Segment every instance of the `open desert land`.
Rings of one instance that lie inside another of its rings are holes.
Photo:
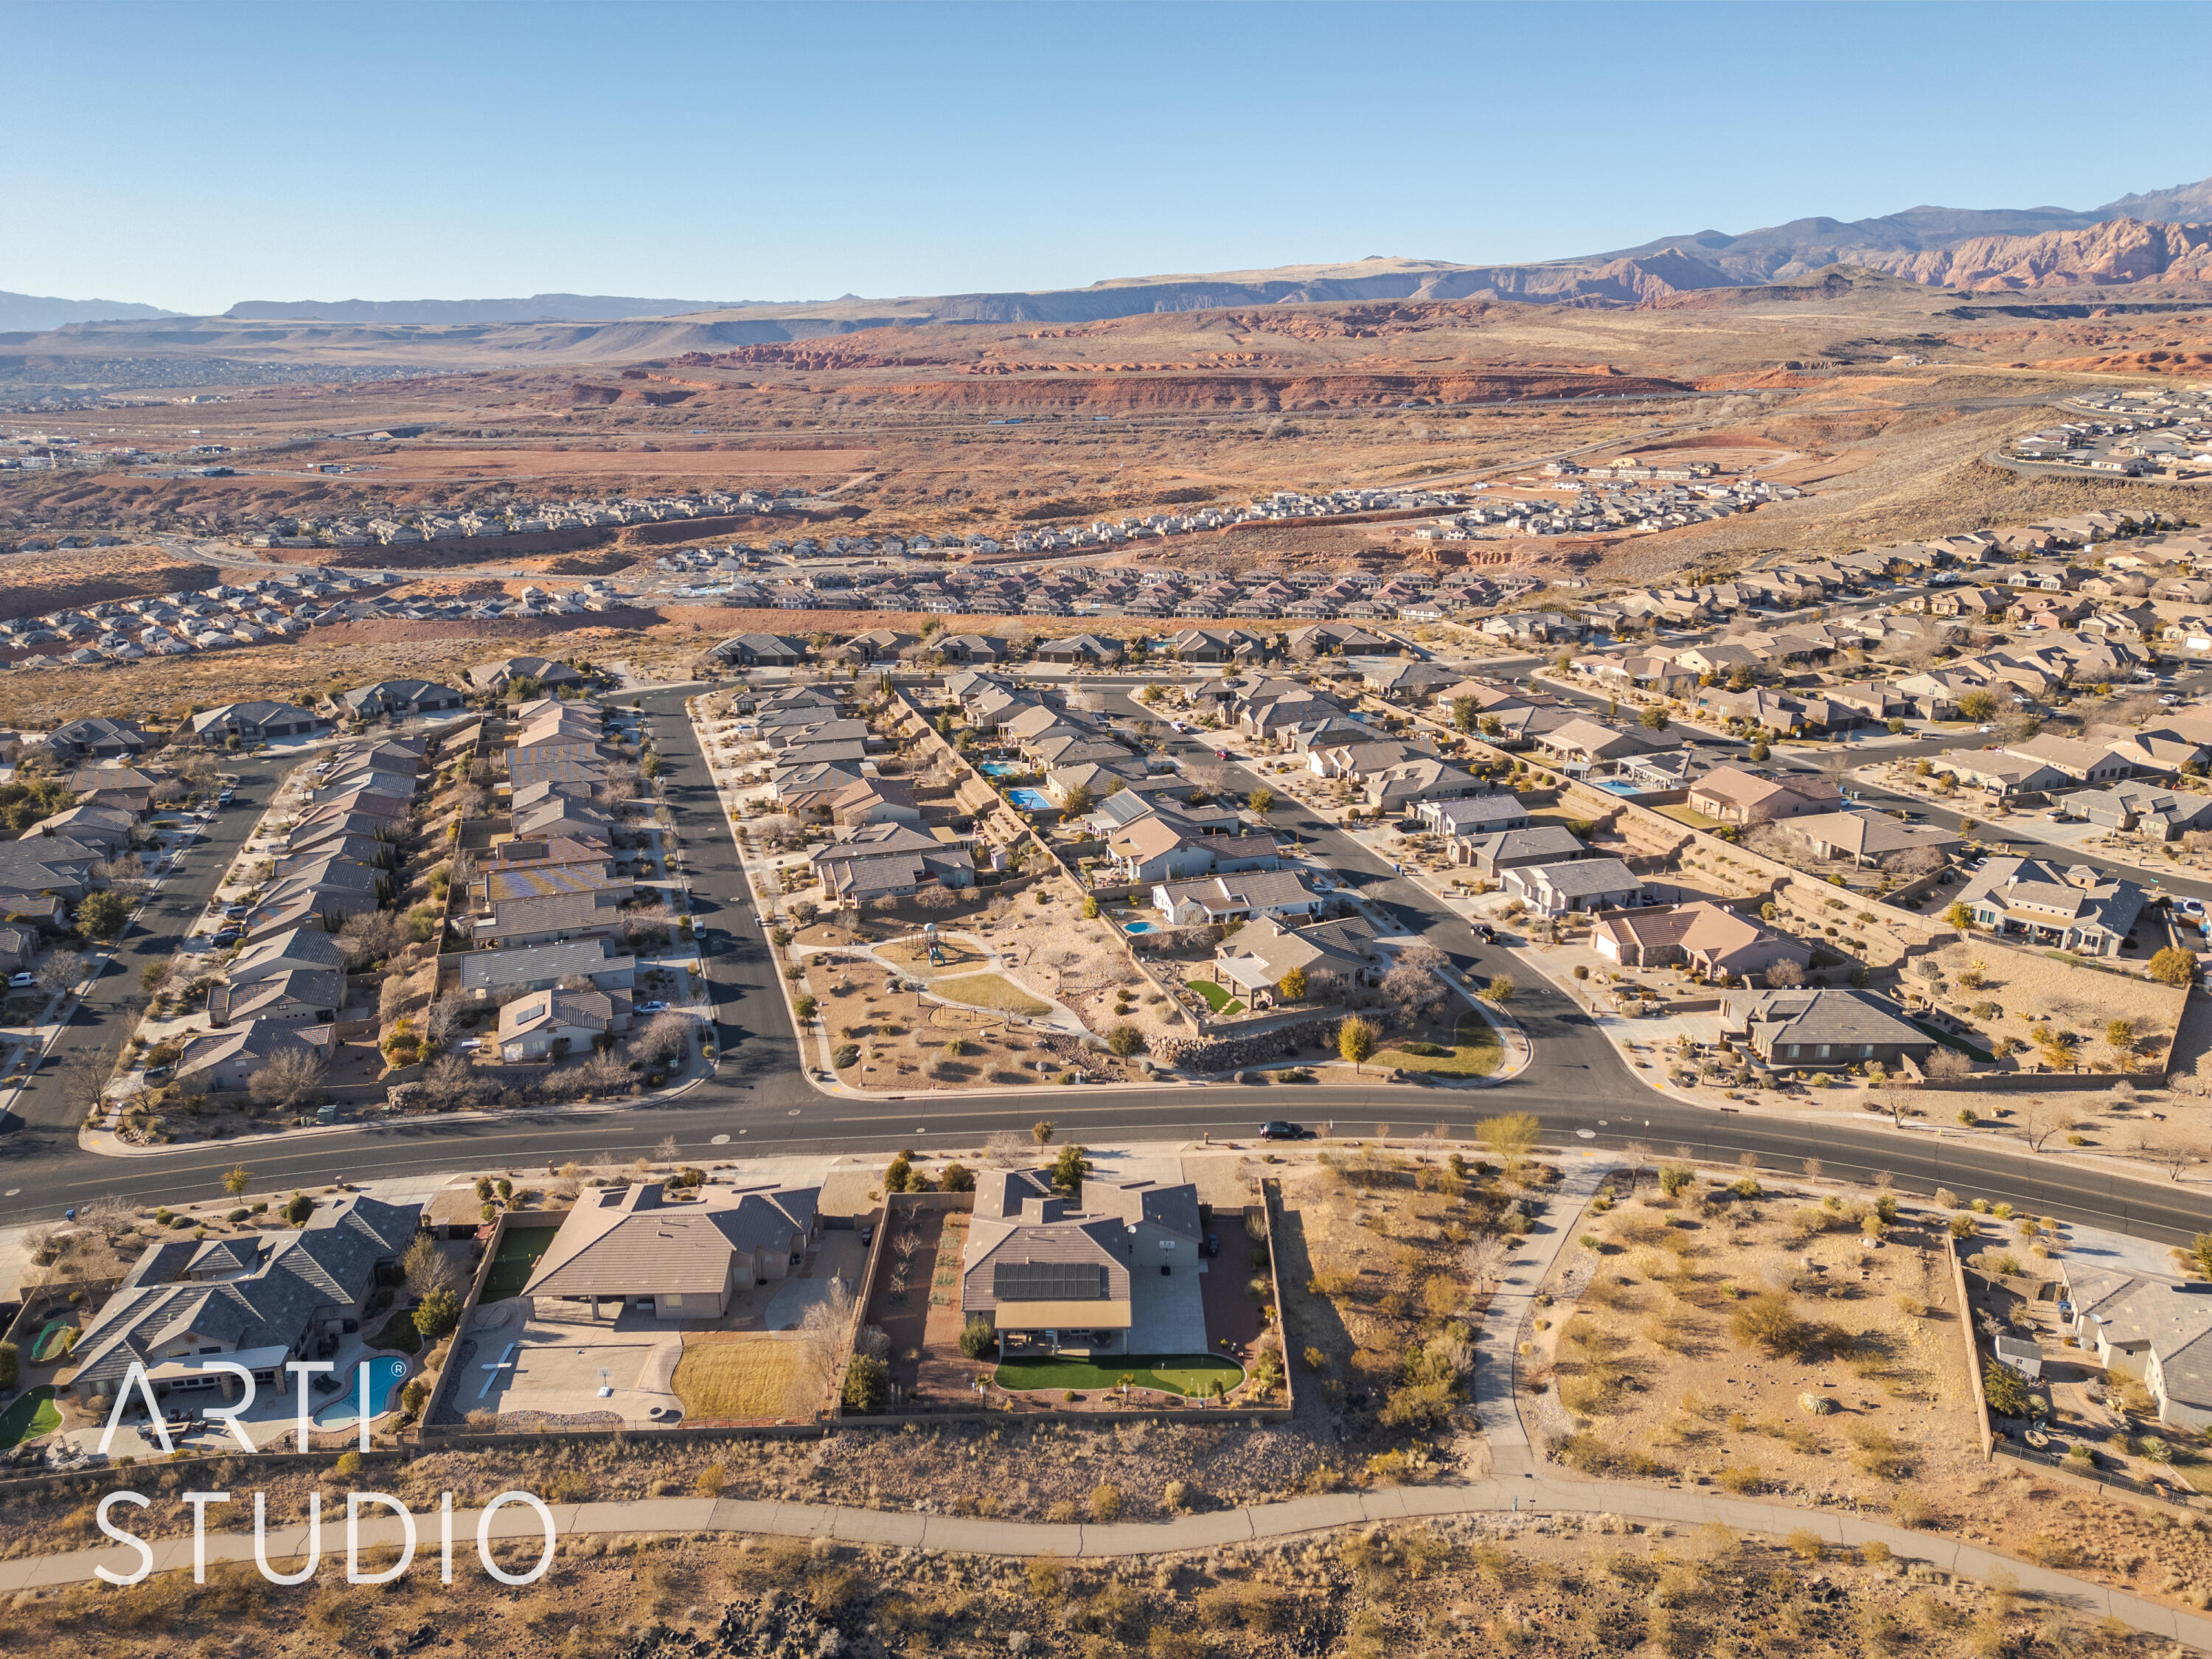
[[[1684,531],[1512,547],[1521,560],[1636,580],[2139,501],[2137,486],[2008,473],[1980,459],[2009,434],[2049,419],[2048,400],[2106,377],[2081,366],[2203,341],[2206,319],[2181,296],[2093,307],[1962,295],[1863,271],[1828,280],[1674,296],[1634,307],[1585,310],[1493,301],[1273,307],[1149,315],[1068,326],[929,324],[553,371],[475,346],[473,372],[331,385],[240,386],[222,403],[109,410],[95,430],[152,450],[191,441],[230,445],[234,478],[151,478],[125,471],[21,475],[0,485],[0,533],[33,525],[219,531],[258,513],[353,513],[494,503],[520,485],[587,495],[718,485],[826,489],[860,531],[914,534],[1063,522],[1291,489],[1422,482],[1513,481],[1553,454],[1692,453],[1807,488],[1804,498]],[[1387,525],[1322,523],[1256,526],[1191,539],[1178,556],[1224,568],[1416,557]],[[327,345],[264,343],[309,366]]]

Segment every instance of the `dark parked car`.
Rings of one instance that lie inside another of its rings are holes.
[[[1272,1121],[1262,1124],[1258,1137],[1264,1140],[1297,1140],[1313,1137],[1313,1133],[1298,1124],[1285,1121]]]
[[[1206,1235],[1204,1247],[1205,1254],[1208,1256],[1218,1257],[1220,1253],[1220,1240],[1218,1233],[1209,1232]]]

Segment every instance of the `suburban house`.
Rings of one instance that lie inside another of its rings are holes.
[[[582,1053],[609,1041],[629,1028],[633,1007],[628,991],[571,990],[558,988],[529,994],[501,1007],[497,1042],[499,1057],[507,1061],[534,1060]]]
[[[629,990],[635,986],[637,963],[634,956],[618,953],[613,940],[602,937],[508,951],[484,951],[466,953],[459,957],[459,994],[478,1001],[506,990],[537,991],[551,989],[563,980],[587,980],[593,988],[603,991]]]
[[[1449,846],[1453,863],[1470,866],[1486,879],[1498,878],[1504,870],[1522,866],[1573,861],[1595,856],[1590,848],[1561,824],[1549,823],[1457,837]]]
[[[453,688],[420,679],[398,679],[375,683],[337,694],[332,702],[341,716],[350,720],[401,719],[459,710],[465,706],[464,694]]]
[[[1502,872],[1502,887],[1519,897],[1540,915],[1555,917],[1579,911],[1595,911],[1636,906],[1643,902],[1643,883],[1620,859],[1612,857],[1580,857],[1571,861],[1513,866]]]
[[[2131,769],[2126,758],[2100,744],[2072,740],[2045,733],[2021,743],[2008,744],[2003,752],[2051,769],[2078,783],[2098,785],[2122,781],[2130,776]]]
[[[733,1295],[787,1277],[820,1232],[819,1188],[702,1187],[692,1201],[677,1202],[661,1182],[641,1182],[629,1186],[589,1190],[572,1207],[520,1291],[538,1320],[614,1320],[628,1309],[662,1320],[718,1319],[727,1315]]]
[[[59,761],[131,759],[142,754],[149,744],[149,736],[134,721],[91,717],[67,722],[49,733],[46,740],[48,749]]]
[[[210,988],[206,1003],[210,1025],[219,1030],[237,1021],[273,1020],[312,1025],[329,1025],[337,1021],[343,1009],[346,992],[345,975],[342,969],[293,967],[237,983],[224,982]]]
[[[1936,826],[1911,824],[1887,812],[1858,808],[1782,820],[1780,832],[1805,844],[1816,857],[1850,860],[1861,867],[1879,867],[1917,853],[1928,852],[1946,857],[1964,842],[1962,836]]]
[[[1573,716],[1544,731],[1531,732],[1537,748],[1562,761],[1588,764],[1632,758],[1649,751],[1659,740],[1655,733],[1648,737],[1638,729],[1616,729],[1585,717]]]
[[[1528,809],[1516,793],[1501,791],[1473,796],[1422,802],[1417,814],[1425,830],[1452,839],[1527,828],[1532,821]]]
[[[1488,786],[1463,769],[1431,756],[1409,760],[1366,777],[1364,793],[1369,811],[1394,816],[1405,814],[1426,803],[1457,799],[1483,790]]]
[[[26,837],[42,836],[64,837],[84,845],[98,848],[111,858],[129,850],[134,839],[137,820],[135,815],[125,810],[80,803],[33,823],[24,833]]]
[[[1951,749],[1929,758],[1932,773],[1954,777],[1961,784],[1981,788],[2002,800],[2034,794],[2064,787],[2071,775],[2048,763],[2000,750]]]
[[[814,851],[810,860],[826,895],[834,900],[865,902],[874,898],[910,896],[930,886],[957,890],[975,886],[974,859],[966,844],[948,842],[900,822],[868,823]]]
[[[1591,946],[1596,954],[1624,968],[1650,968],[1684,965],[1701,979],[1751,978],[1779,961],[1790,961],[1801,969],[1810,963],[1810,947],[1738,912],[1707,900],[1692,902],[1625,913],[1603,918],[1592,927]]]
[[[211,746],[224,746],[232,738],[246,745],[276,738],[311,735],[326,725],[310,711],[289,703],[258,701],[220,706],[191,716],[185,729],[193,739]]]
[[[1307,975],[1309,997],[1323,998],[1334,981],[1340,987],[1376,981],[1388,969],[1392,953],[1365,920],[1355,916],[1293,928],[1280,921],[1261,917],[1247,923],[1218,946],[1214,966],[1217,982],[1237,988],[1255,1009],[1282,1000],[1281,982],[1294,969]]]
[[[1975,925],[2002,936],[2021,936],[2032,943],[2094,956],[2118,955],[2145,903],[2143,890],[2130,881],[2104,878],[2087,865],[2062,868],[2039,859],[1994,857],[1962,887],[1958,900],[1972,914]]]
[[[1133,820],[1109,839],[1107,848],[1124,881],[1149,884],[1174,878],[1249,870],[1273,870],[1279,865],[1279,848],[1269,835],[1212,835],[1198,833],[1157,813]]]
[[[1837,811],[1842,800],[1840,787],[1829,780],[1793,777],[1787,779],[1767,778],[1735,767],[1722,767],[1707,773],[1689,786],[1688,804],[1692,810],[1723,823],[1747,826],[1786,818]]]
[[[2212,1425],[2212,1284],[2179,1281],[2061,1260],[2073,1316],[2071,1333],[2112,1377],[2141,1379],[2157,1403],[2159,1421],[2175,1427],[2198,1431]]]
[[[1723,1023],[1723,1033],[1743,1039],[1759,1058],[1775,1069],[1838,1070],[1874,1060],[1894,1070],[1908,1058],[1919,1066],[1938,1044],[1932,1036],[1908,1021],[1899,1006],[1861,989],[1808,988],[1746,992],[1729,997]]]
[[[519,656],[470,668],[466,677],[471,687],[478,690],[496,693],[504,692],[516,680],[533,681],[543,691],[550,692],[561,686],[581,687],[588,677],[566,663],[534,656]]]
[[[0,893],[29,895],[50,894],[74,902],[91,890],[94,869],[106,860],[104,849],[64,836],[37,836],[26,839],[0,842]]]
[[[1085,1181],[1079,1196],[1057,1193],[1043,1170],[981,1174],[961,1270],[961,1309],[967,1316],[986,1318],[997,1331],[1002,1357],[1036,1352],[1089,1355],[1203,1353],[1209,1351],[1203,1300],[1203,1225],[1195,1185]]]
[[[2212,796],[2179,793],[2156,784],[2127,781],[2100,791],[2079,791],[2064,795],[2057,805],[2066,816],[2118,831],[2139,833],[2152,840],[2169,843],[2188,831],[2212,828]]]
[[[1323,899],[1307,890],[1302,876],[1294,871],[1260,870],[1184,882],[1165,882],[1152,888],[1152,904],[1175,926],[1215,924],[1262,916],[1280,920],[1310,917],[1321,906]]]
[[[1075,665],[1103,666],[1121,662],[1123,653],[1119,642],[1087,634],[1040,641],[1035,652],[1037,661]]]
[[[231,1373],[201,1369],[204,1359],[218,1358],[245,1367],[255,1378],[257,1393],[278,1394],[292,1386],[288,1361],[330,1358],[349,1322],[359,1320],[382,1271],[394,1267],[416,1231],[421,1206],[392,1204],[360,1194],[317,1199],[313,1213],[296,1230],[196,1241],[174,1237],[155,1243],[129,1267],[117,1289],[87,1322],[74,1348],[76,1379],[87,1394],[117,1395],[133,1363],[140,1364],[160,1399],[189,1394],[229,1400],[238,1386]]]
[[[329,1058],[331,1029],[282,1018],[256,1018],[189,1040],[175,1066],[174,1079],[179,1085],[210,1092],[235,1092],[247,1089],[253,1076],[280,1054],[305,1053],[319,1060]]]
[[[471,878],[471,921],[476,942],[501,950],[610,934],[622,927],[619,902],[635,890],[632,883],[611,877],[603,866],[579,863],[486,869]]]

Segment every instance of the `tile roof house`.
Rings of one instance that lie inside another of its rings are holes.
[[[2105,878],[2087,865],[2063,868],[2035,858],[1994,857],[1960,889],[1958,901],[1972,913],[1976,925],[2003,937],[2021,936],[2033,943],[2099,957],[2118,955],[2144,906],[2144,890],[2130,881]]]
[[[1210,1349],[1204,1314],[1202,1232],[1195,1185],[1085,1181],[1078,1196],[1054,1193],[1044,1171],[992,1171],[981,1178],[960,1275],[962,1312],[988,1320],[998,1332],[1002,1356],[1036,1352],[1105,1355],[1205,1352]]]
[[[629,1028],[633,1005],[629,992],[622,990],[569,990],[555,988],[529,994],[501,1007],[497,1039],[500,1057],[507,1061],[524,1061],[581,1053]]]
[[[1611,857],[1583,857],[1569,861],[1512,866],[1502,872],[1502,887],[1520,898],[1540,915],[1553,916],[1640,905],[1644,896],[1643,883],[1620,859]]]
[[[2074,1316],[2071,1332],[2113,1376],[2141,1378],[2157,1403],[2159,1421],[2174,1427],[2200,1431],[2212,1425],[2212,1284],[2178,1281],[2061,1260]]]
[[[819,1188],[702,1188],[696,1202],[673,1202],[663,1182],[588,1190],[570,1211],[521,1290],[538,1320],[613,1319],[629,1308],[660,1320],[720,1319],[728,1313],[732,1297],[763,1283],[786,1279],[820,1231]]]
[[[975,884],[973,855],[963,847],[951,845],[905,823],[892,822],[865,825],[814,851],[810,860],[826,893],[833,898],[864,902],[877,896],[909,896],[926,887],[968,888]]]
[[[46,744],[57,758],[66,760],[125,758],[139,756],[149,744],[149,738],[134,721],[92,717],[66,722],[47,735]]]
[[[470,684],[479,690],[501,692],[517,679],[530,679],[548,689],[562,685],[583,685],[587,677],[564,662],[526,654],[471,667],[465,674]]]
[[[1526,828],[1532,822],[1528,809],[1517,795],[1506,790],[1451,799],[1426,801],[1420,805],[1418,814],[1424,829],[1431,833],[1456,838]]]
[[[2178,793],[2157,784],[2129,781],[2100,791],[2076,791],[2061,798],[2057,805],[2067,816],[2124,832],[2138,832],[2154,842],[2171,842],[2190,830],[2212,828],[2212,796]]]
[[[1294,929],[1279,921],[1262,917],[1247,923],[1216,947],[1215,972],[1218,982],[1237,988],[1256,1009],[1280,998],[1280,981],[1295,968],[1309,975],[1310,995],[1320,993],[1324,977],[1332,977],[1346,985],[1372,981],[1387,968],[1389,952],[1364,919],[1350,918]]]
[[[1894,1069],[1906,1059],[1923,1064],[1937,1044],[1935,1038],[1906,1019],[1902,1007],[1863,990],[1837,988],[1805,988],[1746,992],[1729,997],[1723,1031],[1745,1038],[1754,1054],[1775,1069],[1839,1069],[1875,1060]]]
[[[1947,750],[1929,759],[1932,773],[1955,777],[1960,782],[1984,789],[2002,800],[2045,792],[2070,782],[2070,775],[2042,760],[1997,750],[1960,749]]]
[[[1595,856],[1590,848],[1562,824],[1549,823],[1458,836],[1450,845],[1452,862],[1473,867],[1485,878],[1498,878],[1506,869],[1531,865],[1569,862]]]
[[[1433,756],[1419,756],[1367,776],[1363,794],[1370,811],[1401,816],[1425,804],[1461,799],[1488,787],[1467,771]]]
[[[1243,920],[1257,915],[1279,920],[1311,917],[1323,901],[1306,887],[1302,876],[1295,871],[1266,870],[1215,876],[1195,881],[1160,883],[1152,889],[1152,904],[1176,927]]]
[[[258,1387],[282,1388],[291,1381],[283,1366],[294,1358],[327,1358],[335,1349],[345,1320],[360,1316],[380,1268],[396,1263],[415,1232],[421,1206],[349,1194],[317,1200],[313,1214],[296,1231],[196,1242],[173,1237],[157,1242],[132,1264],[116,1291],[87,1322],[74,1350],[76,1379],[87,1395],[118,1393],[132,1364],[143,1364],[157,1395],[199,1394],[228,1395],[235,1384],[224,1372],[199,1370],[203,1358],[219,1358],[246,1366]]]
[[[1596,954],[1625,968],[1686,966],[1698,977],[1714,980],[1733,977],[1749,979],[1779,961],[1790,961],[1802,969],[1810,963],[1810,947],[1735,911],[1708,900],[1624,913],[1602,919],[1593,928],[1590,945]]]
[[[459,690],[422,679],[394,679],[359,687],[337,694],[332,702],[342,715],[350,719],[399,718],[460,710],[465,705],[465,696]]]
[[[253,1076],[278,1054],[303,1051],[319,1060],[329,1058],[330,1028],[312,1026],[286,1019],[252,1019],[189,1040],[175,1066],[174,1079],[179,1084],[216,1092],[232,1092],[247,1089]]]
[[[1688,805],[1695,811],[1723,823],[1747,825],[1837,811],[1842,800],[1840,787],[1829,779],[1791,778],[1785,780],[1765,777],[1733,767],[1718,767],[1689,786]]]
[[[2122,781],[2130,775],[2130,766],[2124,757],[2098,744],[2076,741],[2045,733],[2022,742],[2007,744],[2003,752],[2048,767],[2078,782],[2094,785]]]
[[[1963,836],[1938,826],[1911,824],[1886,812],[1864,808],[1780,820],[1781,832],[1806,844],[1820,858],[1847,859],[1862,867],[1874,867],[1923,850],[1945,854],[1963,843]]]
[[[194,739],[211,746],[222,746],[234,737],[246,744],[264,742],[275,738],[310,735],[328,725],[308,710],[291,704],[268,701],[257,701],[219,706],[191,716],[185,728]]]

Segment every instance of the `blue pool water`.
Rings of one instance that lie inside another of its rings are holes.
[[[1032,787],[1016,787],[1008,792],[1008,799],[1018,807],[1026,811],[1048,811],[1060,810],[1045,793]]]
[[[1632,796],[1642,792],[1638,786],[1626,781],[1616,778],[1607,778],[1590,781],[1597,788],[1622,796]]]
[[[373,1420],[388,1411],[392,1395],[407,1375],[408,1363],[402,1358],[381,1356],[362,1362],[369,1372],[369,1415]],[[358,1421],[361,1384],[359,1366],[347,1376],[343,1392],[335,1401],[314,1413],[316,1425],[325,1429],[348,1426]]]
[[[1000,777],[1023,775],[1030,769],[1020,763],[1000,762],[987,762],[981,764],[979,769],[986,776]]]
[[[1155,924],[1143,921],[1124,923],[1124,932],[1133,934],[1140,934],[1155,930]]]

